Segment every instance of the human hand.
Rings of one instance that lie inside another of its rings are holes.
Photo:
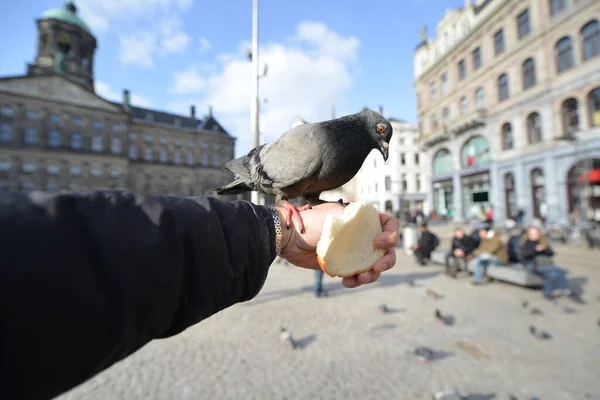
[[[457,257],[464,257],[464,255],[465,255],[463,250],[458,248],[456,250],[455,248],[454,255]]]
[[[537,252],[541,252],[545,250],[546,248],[547,247],[541,244],[537,244],[539,245],[536,245],[536,250]]]
[[[320,239],[325,219],[330,212],[336,217],[343,212],[344,207],[337,202],[331,202],[312,207],[310,210],[300,211],[305,227],[305,232],[301,233],[292,221],[287,221],[287,211],[281,207],[277,209],[282,225],[292,224],[291,229],[283,229],[282,247],[280,257],[297,266],[312,269],[319,269],[316,251],[317,244]],[[343,278],[342,282],[345,287],[354,288],[363,284],[375,282],[383,271],[390,269],[395,265],[396,259],[395,247],[398,241],[399,233],[399,222],[389,214],[379,213],[382,227],[382,232],[375,239],[375,248],[387,250],[383,256],[378,259],[371,270],[351,277]]]

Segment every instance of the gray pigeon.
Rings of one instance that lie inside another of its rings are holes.
[[[292,348],[292,349],[296,349],[297,348],[297,344],[293,337],[292,336],[291,332],[286,328],[281,326],[280,331],[280,339],[283,344]]]
[[[218,195],[234,195],[254,190],[269,195],[276,196],[277,204],[285,206],[288,210],[288,218],[294,216],[303,232],[305,227],[298,212],[325,202],[319,199],[321,192],[338,188],[352,179],[359,170],[368,154],[374,149],[378,149],[387,161],[393,129],[390,123],[379,113],[372,111],[363,112],[323,122],[300,125],[289,130],[274,141],[254,148],[247,154],[231,161],[225,165],[224,169],[236,174],[237,178],[227,185],[216,189]],[[286,200],[303,196],[309,204],[299,208],[291,204]]]

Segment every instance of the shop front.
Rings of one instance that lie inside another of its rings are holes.
[[[453,191],[453,182],[452,175],[454,171],[454,165],[451,152],[447,149],[441,149],[433,156],[433,176],[432,180],[433,184],[433,209],[441,216],[453,217],[455,214],[455,209]]]
[[[491,182],[489,168],[491,161],[491,155],[488,140],[482,136],[474,136],[468,140],[462,148],[461,157],[461,180],[463,209],[465,218],[477,218],[482,208],[487,211],[491,205]]]
[[[600,221],[600,159],[596,158],[590,158],[577,163],[569,170],[567,178],[567,192],[569,203],[569,213],[574,219],[585,218],[592,220]]]

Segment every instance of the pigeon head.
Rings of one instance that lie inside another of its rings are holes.
[[[389,156],[389,143],[393,133],[393,129],[389,121],[380,114],[373,111],[365,111],[362,113],[366,120],[366,126],[368,134],[373,140],[373,147],[379,150],[383,156],[385,162]]]

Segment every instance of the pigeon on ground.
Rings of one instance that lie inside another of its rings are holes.
[[[453,317],[449,315],[444,316],[439,309],[436,309],[435,311],[435,315],[436,319],[437,319],[445,325],[448,326],[452,326],[454,323],[454,317]]]
[[[547,340],[551,339],[551,335],[549,333],[542,331],[538,331],[534,326],[530,326],[529,329],[530,333],[536,338],[542,340]]]
[[[413,280],[409,280],[408,283],[409,286],[412,287],[416,287],[415,281]]]
[[[423,362],[427,362],[433,360],[435,356],[435,351],[429,348],[425,347],[417,347],[414,351],[413,353],[417,358],[418,359]]]
[[[543,315],[543,313],[539,308],[533,307],[535,308],[531,308],[530,313],[533,316],[539,315]]]
[[[377,112],[368,110],[356,114],[318,123],[299,125],[289,130],[272,142],[258,146],[245,155],[228,162],[224,168],[237,176],[235,180],[227,185],[216,189],[218,195],[233,195],[251,191],[256,191],[276,197],[277,205],[283,205],[288,211],[288,220],[293,215],[302,233],[304,225],[299,212],[325,202],[319,199],[321,192],[338,188],[353,179],[371,150],[376,149],[383,155],[383,159],[387,160],[389,152],[389,145],[393,132],[390,122]],[[299,208],[286,200],[302,196],[309,203]]]
[[[426,295],[433,298],[437,300],[438,299],[440,299],[444,296],[442,296],[436,292],[430,289],[426,289]]]
[[[528,301],[523,301],[522,306],[523,308],[527,308],[529,304]]]
[[[379,306],[379,310],[382,314],[386,314],[390,312],[390,310],[388,306],[384,303]]]
[[[280,339],[284,345],[291,347],[292,349],[296,349],[297,348],[297,344],[293,338],[291,332],[287,329],[285,327],[281,327],[280,330]]]
[[[518,400],[514,395],[510,394],[509,395],[509,400]]]

